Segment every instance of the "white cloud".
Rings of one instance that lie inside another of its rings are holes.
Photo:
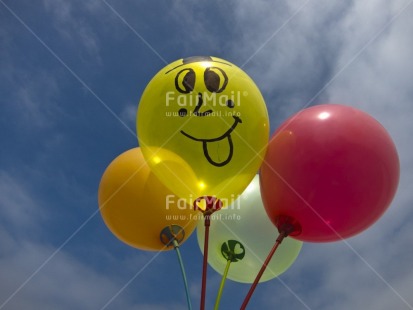
[[[100,12],[101,8],[96,1],[89,1],[85,3],[81,1],[77,1],[73,2],[61,0],[56,1],[50,0],[43,0],[43,4],[47,12],[50,12],[53,16],[54,22],[54,26],[61,36],[70,42],[72,46],[76,46],[78,43],[84,47],[72,49],[78,52],[83,50],[83,48],[89,53],[89,55],[94,57],[94,61],[101,62],[99,54],[100,50],[100,42],[96,32],[94,30],[89,21],[85,20],[84,13],[96,15]]]
[[[237,26],[243,30],[230,51],[246,62],[245,70],[251,75],[264,94],[273,124],[279,124],[277,118],[283,119],[301,109],[320,89],[329,79],[342,43],[340,23],[348,9],[345,4],[338,4],[325,1],[321,2],[301,1],[288,2],[288,5],[270,1],[252,2],[244,1],[235,7]]]
[[[268,308],[276,306],[281,307],[289,305],[295,309],[374,309],[383,310],[392,308],[407,309],[406,302],[412,305],[413,301],[410,292],[413,288],[411,280],[413,273],[410,267],[413,251],[407,250],[412,242],[412,237],[400,237],[390,245],[382,240],[383,247],[374,242],[370,242],[366,237],[360,237],[365,240],[358,247],[354,246],[355,251],[367,261],[369,265],[364,262],[344,243],[316,244],[306,244],[297,262],[281,277],[289,289],[279,282],[275,280],[261,291],[261,302]],[[403,254],[397,253],[401,247],[407,251]],[[349,244],[353,245],[352,239]]]
[[[44,220],[44,210],[30,191],[29,187],[20,180],[2,171],[0,175],[0,194],[1,198],[0,213],[1,220],[0,233],[0,240],[2,247],[0,258],[0,268],[2,272],[2,278],[8,281],[0,281],[0,305],[7,302],[6,309],[63,309],[64,304],[66,309],[81,308],[88,309],[98,307],[105,297],[117,290],[116,284],[100,275],[90,267],[83,264],[75,258],[62,251],[52,258],[43,268],[39,268],[45,263],[56,249],[52,246],[42,244],[37,241],[42,234],[42,224]]]
[[[18,228],[16,231],[17,235],[30,233],[34,229],[36,229],[36,222],[42,219],[42,213],[39,206],[35,201],[31,193],[27,190],[22,182],[14,178],[7,172],[0,170],[0,217],[1,217],[0,221],[4,226],[2,227],[14,228]],[[8,240],[13,237],[4,236]]]
[[[2,271],[2,276],[8,281],[0,281],[0,299],[2,304],[7,301],[6,309],[85,309],[99,308],[106,299],[117,290],[117,284],[102,275],[100,275],[73,257],[62,251],[32,277],[33,274],[53,252],[54,248],[31,242],[24,241],[14,245],[13,251],[9,251],[9,255],[0,257],[0,267]],[[31,277],[30,281],[24,284]]]
[[[318,2],[297,1],[286,6],[276,2],[263,1],[257,2],[238,2],[235,9],[237,27],[244,29],[230,52],[246,60],[253,56],[245,68],[252,76],[264,93],[269,111],[273,115],[279,115],[283,118],[296,112],[305,105],[365,46],[400,9],[407,1],[396,1],[388,2],[378,1],[343,3],[339,4],[326,1]],[[411,36],[407,36],[412,23],[408,17],[410,8],[387,29],[354,62],[351,66],[339,74],[339,77],[348,76],[347,84],[343,84],[340,96],[331,96],[338,93],[330,86],[319,94],[319,98],[314,98],[313,104],[327,101],[329,98],[341,102],[352,102],[360,106],[360,99],[348,97],[358,93],[351,89],[365,76],[364,82],[368,83],[370,75],[377,76],[377,71],[399,74],[399,67],[404,73],[413,71],[390,63],[383,63],[381,53],[391,53],[392,57],[399,58],[401,64],[412,66],[406,61],[411,49]],[[389,38],[387,50],[377,47],[385,38]],[[403,79],[396,89],[410,89],[405,84],[410,79]],[[363,60],[367,63],[356,72],[354,66]],[[367,84],[376,87],[375,94],[380,97],[382,92],[376,84]],[[393,89],[387,95],[398,96]],[[388,85],[386,90],[394,85]],[[362,84],[358,88],[366,86]]]
[[[31,73],[27,72],[26,74],[19,74],[19,77],[16,76],[15,81],[15,91],[8,104],[14,106],[14,112],[16,115],[17,119],[31,126],[43,128],[53,125],[55,113],[59,111],[59,106],[56,101],[57,95],[60,92],[55,78],[44,72],[38,72],[35,76]]]
[[[129,125],[129,127],[133,129],[133,128],[137,127],[136,126],[137,105],[137,104],[128,103],[124,105],[123,109],[120,113],[120,117],[125,123]]]
[[[3,89],[2,100],[4,115],[13,119],[15,127],[27,129],[27,127],[48,128],[53,124],[53,115],[59,111],[59,106],[56,102],[60,91],[57,79],[54,75],[43,66],[39,68],[31,63],[27,63],[26,59],[20,58],[21,54],[16,49],[16,42],[12,39],[20,33],[15,29],[7,25],[3,31],[0,31],[0,35],[3,39],[5,43],[5,48],[0,51],[0,65],[2,69],[0,72],[0,80]]]
[[[42,214],[49,214],[39,202],[39,197],[33,194],[30,186],[18,178],[3,171],[0,174],[0,242],[1,246],[0,259],[0,270],[2,270],[2,278],[8,281],[0,281],[0,307],[11,309],[100,309],[116,295],[133,275],[140,272],[136,279],[109,304],[107,309],[163,309],[182,309],[182,304],[175,302],[167,304],[155,300],[152,304],[148,301],[142,302],[146,293],[160,278],[156,274],[156,262],[160,263],[168,268],[168,262],[161,257],[156,257],[156,261],[148,268],[144,268],[155,254],[131,250],[123,259],[118,253],[112,253],[103,244],[97,245],[85,244],[82,238],[83,230],[69,240],[72,247],[76,248],[76,255],[72,254],[67,243],[64,247],[53,245],[52,239],[44,240],[45,236],[50,235],[51,231],[45,231],[45,218]],[[64,234],[57,231],[53,234],[62,235],[56,239],[66,243]],[[109,264],[102,268],[101,261]],[[91,255],[92,259],[85,259],[85,255]],[[162,290],[169,290],[167,286]]]

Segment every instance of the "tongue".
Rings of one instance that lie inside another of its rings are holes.
[[[224,166],[229,163],[232,157],[233,153],[233,145],[232,140],[230,134],[225,138],[217,141],[209,142],[203,141],[203,148],[204,154],[208,161],[210,163],[215,166],[220,167]]]

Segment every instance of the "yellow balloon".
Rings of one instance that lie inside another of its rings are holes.
[[[202,196],[218,197],[222,202],[224,207],[232,203],[248,185],[260,167],[265,153],[269,135],[269,123],[267,109],[261,93],[250,77],[241,69],[228,61],[213,57],[191,57],[173,62],[157,73],[147,86],[141,98],[137,115],[137,131],[140,145],[145,158],[152,170],[163,183],[178,196],[190,203]]]
[[[175,224],[183,228],[184,234],[179,233],[180,242],[185,241],[194,230],[198,214],[184,201],[179,199],[166,188],[152,172],[144,159],[140,148],[134,148],[123,153],[112,161],[103,174],[99,187],[98,195],[99,209],[105,223],[111,232],[122,241],[131,246],[144,250],[168,250],[173,247],[166,247],[161,238],[161,233],[164,228],[171,228],[174,233]]]

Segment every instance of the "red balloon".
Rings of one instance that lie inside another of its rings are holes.
[[[261,169],[260,179],[263,201],[268,215],[276,226],[279,222],[280,216],[289,216],[301,225],[301,233],[293,237],[302,241],[321,242],[335,241],[350,237],[364,230],[374,223],[386,211],[394,196],[398,185],[400,169],[398,155],[393,141],[383,126],[371,116],[352,107],[334,104],[324,104],[302,110],[285,121],[274,133],[269,143],[267,153]]]

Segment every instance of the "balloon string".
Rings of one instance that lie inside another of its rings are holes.
[[[278,247],[281,243],[282,241],[287,235],[283,230],[279,235],[273,247],[267,257],[261,268],[254,281],[248,293],[245,298],[240,310],[245,310],[246,307],[259,281],[267,266]]]
[[[174,248],[176,251],[178,259],[180,266],[181,271],[184,283],[185,290],[188,308],[188,310],[192,310],[191,300],[190,299],[188,286],[187,279],[186,275],[182,258],[179,247],[179,244],[177,240],[173,238],[173,242]]]
[[[226,280],[231,262],[230,258],[229,260],[228,258],[227,262],[222,278],[219,289],[215,304],[214,309],[214,310],[218,310],[222,294],[223,290]]]
[[[202,277],[201,298],[200,309],[203,310],[205,309],[205,305],[206,287],[207,270],[208,250],[209,236],[209,232],[210,220],[209,215],[204,215],[205,234],[204,241],[204,249],[203,266]]]

